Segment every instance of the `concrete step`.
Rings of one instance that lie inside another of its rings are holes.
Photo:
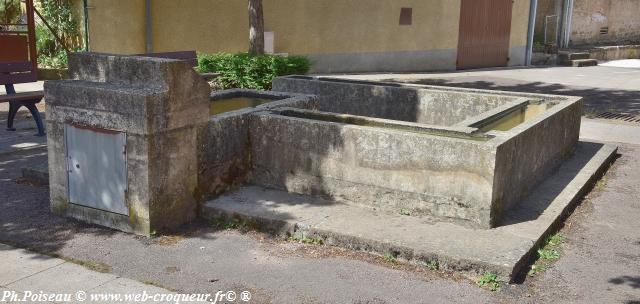
[[[418,264],[430,263],[437,261],[441,269],[475,273],[492,272],[507,280],[512,280],[526,268],[528,262],[546,236],[562,221],[568,210],[574,207],[609,165],[617,151],[616,147],[580,141],[574,155],[563,163],[557,171],[540,185],[516,208],[505,215],[501,226],[491,229],[478,229],[450,222],[436,221],[404,213],[400,209],[396,212],[384,212],[374,208],[253,186],[243,187],[206,203],[203,207],[203,217],[230,226],[246,226],[281,236],[291,236],[332,245],[384,255],[390,254],[402,260]]]
[[[596,66],[598,65],[598,61],[595,59],[579,59],[575,60],[572,60],[571,62],[571,66],[576,67],[581,67]]]
[[[586,59],[590,59],[590,53],[586,52],[561,52],[558,54],[559,58],[566,59],[569,61],[574,60]]]
[[[557,62],[558,65],[572,66],[572,62],[576,60],[583,60],[590,59],[590,53],[586,52],[572,52],[562,51],[558,53]]]

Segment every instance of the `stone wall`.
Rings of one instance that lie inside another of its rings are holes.
[[[611,44],[615,45],[640,43],[640,1],[634,0],[575,0],[574,5],[572,21],[571,45],[575,46],[586,45],[602,45]],[[601,34],[602,28],[608,28],[608,33]]]
[[[318,100],[316,96],[291,93],[275,92],[269,92],[241,89],[233,89],[211,93],[211,100],[241,97],[262,98],[274,99],[274,101],[260,105],[255,108],[247,108],[211,116],[206,123],[199,126],[197,143],[198,157],[198,197],[200,201],[215,197],[234,187],[244,184],[250,171],[252,162],[250,133],[251,127],[249,122],[253,113],[280,107],[291,107],[307,109],[318,109]]]
[[[568,100],[550,109],[539,118],[528,125],[522,125],[499,135],[506,139],[496,147],[496,167],[493,194],[495,205],[496,218],[500,219],[504,211],[513,208],[526,208],[526,206],[519,206],[518,203],[526,197],[567,158],[572,155],[579,138],[582,110],[582,102],[577,98],[572,97]]]
[[[287,117],[270,113],[261,113],[254,116],[251,121],[252,162],[251,183],[267,187],[285,190],[296,193],[327,196],[333,199],[357,203],[397,213],[403,208],[414,215],[430,215],[442,218],[463,219],[488,228],[491,209],[494,157],[493,152],[482,145],[482,141],[430,135],[425,132],[401,132],[392,128],[368,127],[326,121]]]

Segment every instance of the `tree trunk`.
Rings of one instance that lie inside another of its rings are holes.
[[[264,55],[264,18],[263,13],[262,0],[248,0],[249,23],[250,27],[249,36],[249,54],[254,55]]]

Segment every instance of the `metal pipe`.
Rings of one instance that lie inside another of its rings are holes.
[[[570,45],[571,40],[572,24],[572,19],[574,3],[574,0],[569,0],[568,19],[568,21],[566,29],[567,32],[566,37],[567,37],[566,42],[566,47],[568,48]]]
[[[527,46],[525,58],[525,65],[531,65],[533,53],[534,36],[537,10],[538,0],[531,0],[530,4],[529,23],[528,33]]]
[[[151,0],[146,0],[145,3],[145,41],[146,39],[145,52],[148,53],[152,53],[153,51],[152,34],[152,13]]]
[[[572,14],[573,10],[574,2],[573,0],[565,0],[563,5],[562,22],[562,30],[560,40],[560,48],[568,48],[570,43],[571,33]]]
[[[89,51],[89,23],[88,4],[88,0],[83,0],[83,4],[84,22],[84,37],[85,51]]]

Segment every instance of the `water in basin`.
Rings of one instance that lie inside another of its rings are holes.
[[[245,108],[249,108],[256,107],[262,104],[273,101],[273,99],[262,98],[244,97],[238,97],[234,98],[224,99],[212,101],[210,104],[210,115],[215,115],[236,110]]]
[[[498,131],[508,131],[524,122],[529,120],[535,117],[549,109],[552,105],[544,103],[539,104],[530,104],[512,112],[497,120],[486,125],[480,128],[484,132],[493,130]]]

